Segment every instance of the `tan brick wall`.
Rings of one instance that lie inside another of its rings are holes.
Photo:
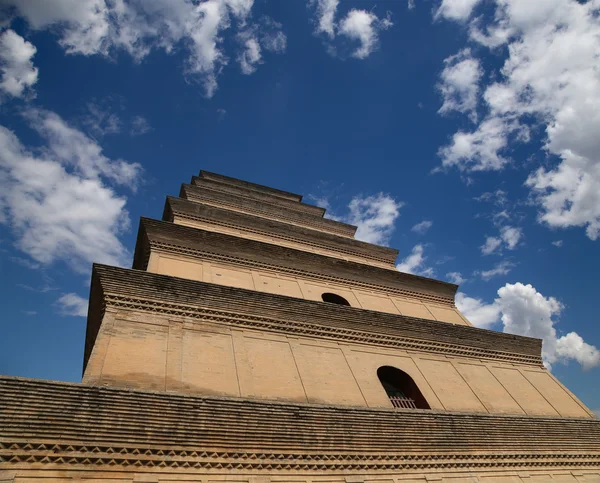
[[[546,370],[535,366],[480,361],[476,359],[433,354],[278,334],[257,330],[243,330],[212,322],[168,316],[159,316],[123,310],[107,313],[84,377],[84,383],[134,388],[173,391],[204,395],[217,395],[326,404],[369,407],[392,407],[376,375],[377,369],[385,365],[396,367],[410,375],[419,387],[432,409],[499,414],[518,414],[571,417],[591,417],[591,413]]]
[[[234,473],[230,475],[202,474],[195,474],[191,471],[183,474],[175,474],[102,471],[64,471],[31,469],[12,474],[0,472],[0,483],[40,483],[44,482],[61,483],[202,483],[401,483],[532,483],[600,483],[600,472],[593,470],[561,470],[485,472],[457,472],[453,475],[449,471],[428,473],[372,475],[368,474],[330,475],[291,476],[275,475],[253,475]]]
[[[455,307],[444,306],[415,298],[409,299],[389,294],[382,290],[377,292],[354,288],[350,283],[344,285],[331,283],[298,276],[294,277],[264,270],[244,268],[230,264],[204,261],[189,257],[153,251],[150,256],[147,270],[150,272],[197,280],[202,276],[202,281],[311,300],[321,301],[321,294],[329,292],[337,294],[343,297],[354,307],[463,325],[472,325]]]

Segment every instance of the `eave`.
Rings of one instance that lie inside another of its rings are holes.
[[[323,217],[326,210],[320,207],[286,199],[276,196],[237,186],[217,182],[209,179],[200,178],[193,176],[190,184],[200,189],[212,190],[243,197],[284,208],[289,210],[296,211],[318,217]]]
[[[384,290],[401,295],[411,296],[453,306],[455,294],[458,286],[450,283],[384,268],[377,267],[243,238],[141,217],[133,268],[145,270],[150,248],[163,246],[162,250],[185,253],[189,256],[205,259],[225,260],[247,266],[253,266],[276,270],[282,273],[299,274],[318,279],[349,283],[354,286],[369,289]]]
[[[94,316],[88,318],[85,361],[89,358],[101,321],[102,308],[126,309],[176,315],[198,320],[200,324],[209,320],[230,326],[326,339],[436,354],[443,354],[541,366],[541,340],[459,325],[318,302],[145,272],[96,264],[93,268],[90,301]]]
[[[148,392],[0,376],[0,471],[29,469],[86,470],[185,473],[221,473],[266,471],[270,474],[359,474],[393,472],[402,474],[440,470],[444,472],[543,469],[600,469],[600,420],[574,419],[408,410],[371,409],[286,403]]]
[[[183,184],[180,191],[180,197],[193,201],[241,211],[258,216],[261,216],[293,224],[297,224],[310,229],[324,231],[329,233],[346,237],[353,237],[357,229],[355,226],[332,220],[318,217],[305,213],[290,210],[272,204],[264,203],[258,200],[253,200],[240,196],[217,191],[202,190],[193,185]]]
[[[270,194],[294,201],[301,202],[302,200],[302,195],[297,194],[290,192],[250,182],[203,170],[199,171],[199,177],[203,179],[208,179],[229,185],[243,187],[247,189],[251,189],[255,191]]]
[[[347,254],[356,256],[383,263],[393,264],[397,258],[398,250],[338,236],[247,214],[202,204],[179,198],[169,196],[166,201],[163,217],[164,221],[172,222],[174,215],[186,218],[225,226],[231,228],[244,230],[255,233],[262,234],[278,238],[282,240],[290,240],[308,244],[310,246],[332,250],[338,252],[342,255]]]

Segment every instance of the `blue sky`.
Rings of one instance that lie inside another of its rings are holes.
[[[80,380],[91,262],[95,261],[130,266],[139,216],[160,218],[166,194],[178,195],[180,184],[204,169],[304,194],[307,201],[328,206],[329,216],[359,225],[359,238],[399,248],[398,269],[460,283],[457,305],[478,326],[544,338],[544,357],[550,370],[592,409],[600,409],[600,333],[597,304],[600,214],[600,80],[596,71],[600,45],[598,1],[438,0],[424,1],[250,0],[131,0],[3,0],[0,20],[0,263],[3,303],[0,373],[72,381]]]

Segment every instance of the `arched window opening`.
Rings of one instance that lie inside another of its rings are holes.
[[[388,366],[382,366],[377,371],[377,375],[389,398],[395,408],[418,409],[430,409],[430,407],[412,378],[404,372],[394,367]]]
[[[323,293],[322,295],[322,299],[324,302],[337,304],[340,305],[350,306],[350,303],[344,298],[336,294],[332,293]]]

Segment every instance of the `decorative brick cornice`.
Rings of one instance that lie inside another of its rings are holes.
[[[197,177],[192,177],[192,185],[202,190],[209,190],[224,193],[228,195],[232,194],[253,200],[257,200],[269,205],[275,206],[275,207],[307,214],[318,218],[322,218],[325,212],[324,208],[308,204],[288,200],[268,194],[264,194],[259,192],[242,187],[237,187],[232,185],[220,183],[209,179],[205,179]]]
[[[314,248],[328,250],[344,256],[349,255],[384,264],[392,267],[398,254],[397,250],[352,239],[329,234],[251,215],[193,202],[181,198],[167,197],[163,217],[163,221],[173,221],[174,216],[186,219],[260,235],[272,237],[277,240],[296,242]]]
[[[59,469],[80,470],[97,468],[105,470],[138,470],[186,472],[205,471],[221,473],[236,471],[264,471],[287,474],[308,473],[334,474],[342,472],[427,472],[433,470],[491,470],[495,469],[530,470],[542,468],[546,470],[565,469],[600,468],[600,453],[588,454],[559,452],[542,454],[536,452],[501,454],[494,453],[466,455],[446,454],[396,454],[382,453],[362,455],[358,454],[300,454],[233,451],[208,451],[156,446],[134,446],[83,444],[66,440],[57,445],[52,439],[35,442],[19,440],[0,440],[0,468],[11,469],[28,468],[33,464]]]
[[[298,202],[302,201],[302,195],[266,186],[242,180],[203,170],[199,171],[199,177],[203,179],[209,179],[223,184],[241,187],[263,193],[265,193]]]
[[[141,218],[136,248],[134,268],[144,269],[142,253],[150,248],[163,250],[209,260],[220,260],[248,267],[253,267],[301,276],[309,279],[326,281],[358,288],[426,300],[445,305],[454,306],[454,295],[458,285],[388,269],[340,259],[238,237],[146,218]]]
[[[360,472],[414,472],[441,469],[449,471],[491,469],[551,469],[600,468],[600,420],[488,415],[417,410],[360,409],[135,391],[0,376],[0,470],[28,468],[80,469],[134,469],[158,471],[231,473],[237,471],[266,471],[277,474]]]
[[[539,340],[446,323],[341,306],[333,306],[322,303],[149,273],[99,265],[94,265],[90,304],[192,318],[232,326],[327,339],[426,352],[541,366],[541,344]]]
[[[319,218],[308,214],[291,211],[254,200],[249,200],[243,197],[216,191],[202,191],[192,185],[183,184],[179,193],[181,197],[196,202],[203,203],[228,209],[238,210],[246,213],[267,218],[299,225],[305,227],[316,230],[347,237],[353,237],[356,231],[357,227],[325,218]]]

